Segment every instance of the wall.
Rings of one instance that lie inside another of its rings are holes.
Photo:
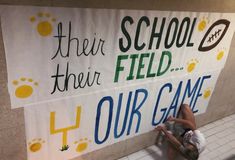
[[[53,6],[65,7],[96,8],[129,9],[139,9],[164,10],[187,11],[223,12],[235,12],[235,0],[230,0],[171,0],[128,0],[130,1],[122,0],[101,0],[94,2],[91,0],[68,0],[64,1],[58,0],[20,0],[22,1],[14,0],[0,0],[0,4],[15,5]],[[0,32],[0,108],[0,160],[21,160],[26,159],[25,127],[24,124],[24,114],[22,108],[11,110],[9,95],[7,89],[7,74],[5,56],[2,35]],[[225,67],[220,75],[214,92],[211,98],[207,112],[205,114],[197,116],[196,119],[199,126],[203,125],[231,114],[235,113],[235,95],[233,91],[235,88],[235,68],[233,63],[235,60],[235,36],[234,37],[231,46],[229,56]],[[75,159],[73,160],[78,160],[82,159],[87,160],[107,160],[115,159],[133,152],[153,144],[155,140],[156,135],[153,131],[148,133],[141,135],[96,151]]]

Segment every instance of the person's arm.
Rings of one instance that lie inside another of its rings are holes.
[[[183,144],[180,144],[182,143],[171,134],[167,132],[167,131],[164,127],[160,126],[159,126],[155,129],[158,131],[162,131],[165,135],[166,138],[178,152],[180,152],[182,156],[184,156],[186,159],[187,157],[185,154],[185,153],[187,150],[188,149],[184,147]]]
[[[174,121],[175,123],[179,123],[191,129],[192,130],[196,130],[196,127],[191,121],[183,119],[177,118],[175,118],[171,116],[166,120],[169,121]]]
[[[179,148],[181,147],[179,146],[183,146],[182,145],[179,140],[176,139],[172,134],[168,133],[166,129],[164,127],[160,126],[159,126],[155,129],[158,131],[162,131],[167,139],[174,147]]]

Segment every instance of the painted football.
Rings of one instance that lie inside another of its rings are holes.
[[[225,19],[221,19],[213,23],[207,31],[202,40],[198,48],[198,50],[203,52],[208,51],[212,49],[218,45],[219,43],[223,38],[227,31],[230,24],[230,21],[229,21]]]

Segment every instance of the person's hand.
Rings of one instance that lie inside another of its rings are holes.
[[[174,121],[174,117],[173,116],[169,116],[167,120],[168,121]]]
[[[160,125],[156,127],[155,130],[157,131],[161,131],[165,128],[164,127]]]

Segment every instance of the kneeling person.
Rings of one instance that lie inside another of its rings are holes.
[[[167,119],[167,121],[171,121],[182,125],[184,132],[178,137],[174,136],[174,135],[167,131],[166,127],[162,126],[159,126],[155,129],[163,132],[170,144],[167,151],[168,153],[168,159],[170,160],[174,160],[176,155],[176,151],[178,151],[186,158],[190,160],[197,160],[199,156],[199,155],[205,148],[206,143],[204,135],[196,128],[196,124],[194,115],[190,107],[186,104],[182,104],[180,107],[179,114],[181,114],[182,118],[175,118],[171,116]]]

